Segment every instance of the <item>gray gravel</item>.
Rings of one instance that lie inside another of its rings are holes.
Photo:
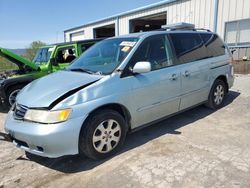
[[[0,141],[0,188],[7,187],[109,187],[179,187],[246,187],[250,187],[250,75],[238,75],[234,85],[229,94],[226,101],[225,107],[217,111],[212,111],[202,106],[198,107],[129,135],[124,148],[119,154],[110,159],[102,161],[93,161],[75,156],[69,156],[56,159],[51,159],[43,158],[32,155],[27,155],[22,151],[16,148],[10,143]],[[3,131],[3,125],[5,113],[0,113],[0,131]]]

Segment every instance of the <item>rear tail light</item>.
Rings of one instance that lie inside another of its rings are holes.
[[[232,64],[231,69],[231,75],[234,76],[234,68]]]
[[[232,64],[236,61],[234,59],[232,55],[229,59],[229,63]]]

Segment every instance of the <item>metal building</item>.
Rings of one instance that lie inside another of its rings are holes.
[[[206,28],[216,32],[233,48],[238,49],[235,54],[236,59],[245,56],[250,56],[250,0],[165,0],[154,4],[129,11],[85,24],[81,26],[69,29],[64,31],[64,35],[65,41],[71,41],[94,38],[115,36],[138,32],[154,30],[161,28],[162,25],[171,24],[179,22],[187,22],[195,24],[197,28]]]

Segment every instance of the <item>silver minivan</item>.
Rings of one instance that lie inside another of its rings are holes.
[[[222,107],[224,99],[234,80],[231,54],[227,47],[216,34],[208,31],[170,29],[170,30],[131,34],[126,36],[110,38],[100,42],[89,49],[66,69],[34,81],[25,87],[19,94],[16,102],[8,113],[5,124],[5,130],[11,137],[16,146],[26,151],[37,155],[54,158],[65,155],[82,154],[94,159],[102,159],[114,154],[123,144],[127,133],[144,125],[149,125],[172,115],[201,104],[205,104],[214,110]]]

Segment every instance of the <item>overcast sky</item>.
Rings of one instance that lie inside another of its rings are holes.
[[[0,47],[17,49],[16,48],[27,48],[31,42],[36,40],[40,40],[47,43],[63,42],[63,31],[70,28],[85,24],[85,23],[126,11],[161,1],[162,0],[128,0],[124,1],[114,0],[106,0],[102,1],[98,0],[0,0]]]

